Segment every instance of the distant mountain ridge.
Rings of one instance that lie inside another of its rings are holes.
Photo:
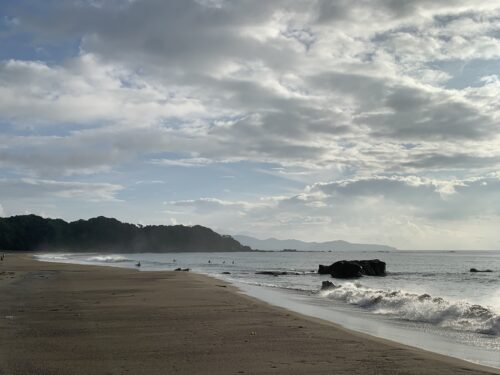
[[[251,251],[249,247],[242,245],[230,236],[223,236],[208,228],[198,225],[192,226],[174,225],[176,226],[151,225],[145,226],[123,223],[115,219],[101,216],[87,220],[80,220],[69,222],[59,219],[44,218],[34,215],[22,215],[5,218],[0,218],[0,250],[29,251],[37,251],[105,252],[119,252],[123,253],[142,252],[222,252]]]
[[[256,250],[273,250],[294,249],[300,251],[352,251],[360,251],[364,250],[371,251],[387,251],[396,250],[396,248],[387,245],[369,244],[360,244],[339,240],[324,242],[307,242],[293,239],[281,240],[274,238],[270,238],[262,240],[250,236],[242,235],[235,235],[232,237],[242,244],[250,247]]]

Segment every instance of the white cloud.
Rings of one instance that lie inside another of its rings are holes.
[[[23,26],[49,38],[59,35],[83,36],[80,56],[57,64],[6,60],[0,67],[0,108],[3,120],[33,130],[40,126],[57,125],[66,130],[48,138],[37,135],[9,138],[0,152],[0,162],[7,166],[35,171],[61,170],[68,174],[104,171],[148,153],[176,153],[182,156],[161,161],[164,165],[197,166],[216,162],[247,160],[313,169],[319,164],[322,168],[375,171],[415,169],[424,160],[452,154],[455,146],[464,146],[461,155],[479,161],[478,149],[486,147],[498,148],[496,94],[500,92],[493,81],[484,81],[483,89],[456,91],[441,86],[451,74],[435,65],[444,59],[496,58],[494,49],[484,43],[493,42],[499,8],[490,2],[415,2],[410,5],[391,2],[340,2],[272,1],[257,5],[246,1],[206,3],[186,1],[165,2],[150,0],[125,4],[108,3],[58,7],[43,21],[34,13],[18,11]],[[414,151],[396,149],[404,142],[419,143]],[[29,148],[30,153],[16,151],[19,143]],[[462,39],[468,48],[459,45]]]
[[[64,126],[75,124],[93,127],[98,123],[116,123],[125,126],[142,127],[152,125],[165,118],[174,117],[187,117],[206,112],[199,101],[183,97],[182,90],[166,90],[142,79],[140,75],[113,65],[104,63],[92,54],[84,54],[60,66],[51,66],[39,61],[8,60],[0,64],[0,110],[3,118],[23,127],[31,127],[57,124]]]
[[[164,197],[179,223],[200,220],[220,228],[249,228],[255,232],[279,232],[312,237],[357,237],[364,241],[396,242],[399,246],[417,237],[416,245],[428,246],[431,239],[470,244],[463,233],[483,233],[489,247],[494,235],[490,225],[498,220],[495,171],[500,167],[500,140],[498,133],[500,82],[494,73],[481,68],[500,60],[499,35],[500,5],[486,0],[347,1],[305,0],[234,1],[216,0],[144,0],[140,1],[108,1],[50,2],[44,12],[37,12],[32,2],[19,1],[8,17],[10,32],[36,35],[32,45],[52,46],[65,41],[79,40],[78,53],[70,57],[23,61],[17,57],[0,62],[0,122],[6,125],[0,135],[0,168],[19,179],[0,179],[0,190],[11,196],[112,201],[123,187],[108,183],[61,182],[73,176],[99,174],[99,179],[111,172],[138,173],[143,185],[161,185],[152,181],[168,181],[170,176],[148,176],[142,169],[177,166],[194,175],[201,169],[215,164],[222,169],[245,161],[274,178],[298,181],[309,187],[302,191],[278,197],[286,188],[275,189],[261,200],[251,200],[243,190],[237,198],[234,187],[224,186],[219,189],[235,195],[234,201],[208,197],[201,182],[193,196]],[[465,69],[477,63],[477,71]]]
[[[202,213],[215,213],[222,210],[227,211],[237,212],[240,214],[250,210],[257,209],[264,206],[266,206],[261,203],[251,203],[243,201],[231,201],[223,200],[215,198],[201,198],[193,200],[185,200],[165,202],[165,204],[170,206],[191,208],[195,210],[195,212]]]
[[[78,200],[99,202],[104,201],[117,201],[116,195],[123,187],[115,184],[104,183],[68,182],[62,181],[46,180],[26,178],[21,179],[0,179],[0,193],[4,199],[40,199],[46,197],[53,198],[74,199]]]
[[[212,198],[167,202],[167,206],[176,207],[178,218],[196,217],[200,222],[218,228],[225,228],[227,232],[236,233],[244,232],[285,238],[290,237],[320,240],[345,239],[352,241],[386,243],[403,248],[490,248],[495,246],[494,229],[500,222],[500,181],[497,176],[493,175],[457,181],[424,179],[416,176],[399,177],[395,176],[354,179],[312,185],[299,194],[252,201],[228,201]]]
[[[158,165],[172,166],[185,167],[199,167],[208,165],[213,163],[213,160],[205,158],[185,158],[181,159],[155,159],[151,160],[151,163]]]

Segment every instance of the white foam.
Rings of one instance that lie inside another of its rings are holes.
[[[428,323],[443,327],[457,330],[487,334],[496,336],[500,335],[500,315],[491,308],[462,301],[449,301],[439,297],[435,298],[427,294],[420,295],[399,290],[376,290],[365,287],[358,283],[347,283],[335,288],[321,291],[319,295],[335,300],[358,306],[376,314],[389,315],[403,320]]]
[[[126,262],[132,262],[133,260],[127,258],[119,255],[100,255],[98,256],[93,256],[85,259],[85,261],[92,262],[117,263]]]
[[[72,259],[71,256],[73,254],[68,254],[57,253],[53,254],[40,254],[33,256],[37,259],[43,261],[66,261]]]
[[[125,257],[121,255],[100,255],[90,254],[92,255],[79,254],[77,255],[69,253],[68,254],[62,253],[51,253],[47,254],[41,254],[35,255],[35,258],[42,261],[54,262],[89,263],[113,263],[134,262],[134,260]]]

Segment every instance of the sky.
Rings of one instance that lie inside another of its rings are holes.
[[[31,213],[70,220],[102,215],[140,224],[202,224],[222,233],[319,241],[335,240],[387,244],[403,249],[500,249],[500,140],[499,136],[500,78],[500,4],[496,1],[468,0],[121,0],[1,0],[0,5],[0,216]]]

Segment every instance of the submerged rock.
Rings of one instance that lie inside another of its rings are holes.
[[[377,259],[373,260],[351,260],[353,261],[344,260],[336,262],[329,266],[319,265],[318,272],[320,274],[329,274],[333,277],[338,278],[356,278],[364,275],[373,276],[386,276],[386,263]]]
[[[288,274],[286,272],[274,271],[259,271],[254,274],[264,275],[277,276],[284,275]]]
[[[329,281],[323,281],[322,283],[321,290],[332,289],[337,287],[336,285]]]
[[[492,270],[488,269],[483,270],[479,270],[475,268],[471,268],[470,271],[471,272],[473,273],[482,272],[490,273],[493,272]]]
[[[419,296],[418,297],[418,301],[422,302],[424,301],[431,300],[431,296],[430,295],[425,293],[426,294],[423,294]]]
[[[296,272],[277,271],[257,271],[259,272],[255,272],[255,274],[266,275],[276,276],[291,275],[300,275],[300,273]]]

